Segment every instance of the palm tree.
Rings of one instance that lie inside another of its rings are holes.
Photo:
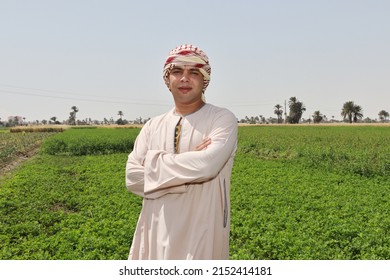
[[[358,119],[362,119],[363,117],[363,110],[361,106],[357,105],[355,105],[353,111],[353,118],[354,122],[357,122]]]
[[[348,118],[349,123],[352,123],[353,114],[353,110],[354,106],[355,106],[353,101],[349,101],[345,103],[344,104],[341,112],[341,116],[345,119]]]
[[[72,106],[71,109],[72,111],[70,113],[69,120],[69,124],[74,125],[76,124],[76,114],[79,110],[76,106]]]
[[[361,106],[354,104],[354,102],[353,101],[349,101],[345,103],[344,104],[341,112],[341,116],[345,119],[348,118],[349,123],[356,122],[357,122],[358,119],[362,119],[363,117],[363,110]]]
[[[389,116],[389,113],[387,111],[383,110],[381,110],[378,114],[380,120],[384,122],[386,121]]]
[[[313,118],[313,122],[316,123],[320,123],[324,118],[322,114],[321,115],[320,111],[315,111],[312,116]]]
[[[73,110],[74,116],[76,120],[76,114],[79,110],[78,107],[74,106],[73,107],[72,105],[71,110]]]
[[[275,105],[274,109],[274,113],[277,115],[278,123],[281,123],[282,121],[282,117],[283,113],[282,106],[280,104],[276,104],[278,105]]]
[[[246,122],[249,124],[255,124],[256,123],[256,119],[252,116],[250,118],[247,116],[245,116]]]
[[[299,123],[300,120],[304,111],[306,111],[306,109],[303,103],[299,101],[298,101],[296,97],[291,97],[289,101],[289,108],[290,110],[288,118],[288,122],[292,124],[295,124]]]

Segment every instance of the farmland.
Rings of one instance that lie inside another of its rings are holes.
[[[232,175],[231,206],[231,229],[230,254],[232,259],[390,259],[390,128],[385,126],[250,126],[239,128],[239,143]],[[39,154],[15,170],[12,175],[0,180],[0,259],[126,259],[142,202],[140,198],[128,193],[124,185],[124,173],[125,163],[139,129],[73,129],[48,137],[41,147]],[[5,132],[4,137],[13,135]]]
[[[1,169],[5,168],[8,164],[16,158],[27,157],[36,149],[40,146],[44,139],[45,139],[53,134],[49,132],[25,133],[11,133],[7,130],[0,130],[0,167]]]

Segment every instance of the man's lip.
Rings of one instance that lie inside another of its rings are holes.
[[[179,89],[178,87],[179,91],[186,93],[192,90],[192,88],[190,87],[179,87]]]

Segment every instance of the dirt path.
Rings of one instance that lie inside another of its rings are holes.
[[[0,178],[1,178],[9,174],[16,168],[22,164],[24,162],[32,157],[38,152],[39,148],[40,147],[36,147],[32,149],[21,154],[8,159],[3,162],[0,162]]]

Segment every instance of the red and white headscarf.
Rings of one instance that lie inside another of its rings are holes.
[[[203,86],[203,92],[205,91],[210,81],[211,68],[209,64],[209,60],[206,54],[199,48],[190,44],[183,44],[170,51],[167,59],[164,65],[163,76],[165,82],[168,87],[169,85],[169,75],[172,68],[176,65],[189,65],[197,67],[203,76],[204,85]]]

